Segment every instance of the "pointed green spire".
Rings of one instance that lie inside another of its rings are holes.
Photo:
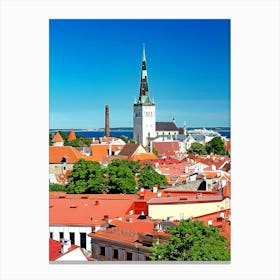
[[[149,97],[148,83],[148,79],[146,63],[146,56],[145,49],[145,45],[143,42],[143,54],[142,63],[141,74],[140,87],[140,91],[138,101],[137,103],[140,104],[152,104]]]

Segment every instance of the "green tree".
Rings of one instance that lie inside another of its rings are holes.
[[[151,260],[177,261],[230,261],[230,256],[229,243],[225,237],[221,236],[218,229],[212,226],[206,226],[200,221],[194,221],[186,220],[181,222],[178,226],[169,229],[170,235],[170,241],[162,244],[154,244],[150,249],[151,254],[150,257]]]
[[[207,153],[205,146],[200,143],[196,142],[193,142],[195,143],[192,143],[190,148],[189,148],[188,152],[191,154],[206,155]]]
[[[81,159],[75,163],[72,171],[68,178],[69,182],[67,186],[67,193],[102,193],[107,192],[108,186],[108,180],[105,175],[105,171],[102,167],[98,162],[91,161],[87,161],[83,159]]]
[[[221,137],[219,136],[217,136],[212,139],[212,140],[207,143],[206,144],[206,149],[208,153],[209,154],[213,153],[214,154],[224,155],[225,153],[224,143]]]
[[[84,136],[77,135],[75,140],[71,141],[66,141],[64,144],[65,146],[80,147],[90,146],[91,142],[92,144],[92,139],[83,137]]]
[[[137,170],[137,166],[139,165],[131,164],[131,162],[116,159],[109,164],[106,172],[107,172],[109,183],[109,193],[135,193],[137,190],[135,182],[135,177],[132,170],[135,169],[134,172],[138,171]]]
[[[49,192],[66,192],[66,187],[62,185],[54,183],[50,183],[49,186]]]
[[[151,189],[155,186],[161,187],[159,186],[167,185],[168,183],[165,176],[160,174],[156,171],[154,169],[151,164],[147,164],[144,168],[141,169],[138,175],[139,180],[138,183],[139,187],[143,187],[147,189]]]
[[[152,151],[154,155],[158,156],[158,152],[157,149],[153,147]]]

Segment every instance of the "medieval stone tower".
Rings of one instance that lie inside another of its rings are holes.
[[[148,77],[147,73],[146,60],[145,47],[143,44],[143,53],[141,73],[140,86],[140,91],[138,99],[134,104],[133,117],[133,135],[134,141],[144,146],[148,146],[150,138],[156,137],[156,130],[155,103],[150,100],[148,85]]]

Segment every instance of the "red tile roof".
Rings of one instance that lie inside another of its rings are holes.
[[[109,219],[122,216],[128,213],[133,207],[134,201],[134,197],[128,196],[124,196],[122,199],[120,195],[115,197],[107,194],[108,195],[75,195],[81,197],[76,199],[74,195],[68,195],[64,198],[56,198],[50,197],[49,202],[50,205],[49,210],[49,225],[80,225],[89,226],[98,223],[104,219],[104,215],[107,215]]]
[[[162,155],[172,155],[179,151],[179,141],[171,141],[169,142],[153,142],[153,148],[155,148],[161,156]]]
[[[153,198],[146,202],[150,205],[161,204],[184,204],[201,203],[216,202],[224,200],[222,195],[217,193],[216,195],[208,196],[187,196],[189,195],[183,196],[170,197],[158,198]]]
[[[138,234],[135,232],[131,230],[126,230],[117,228],[112,227],[114,228],[107,228],[109,229],[99,231],[95,233],[90,233],[89,236],[92,237],[97,237],[107,239],[111,241],[113,240],[115,241],[119,241],[134,245],[142,245],[142,243],[138,242],[137,243],[138,238]]]
[[[69,142],[72,141],[76,140],[76,136],[74,130],[75,129],[71,129],[69,133],[67,141]]]
[[[78,161],[80,159],[85,157],[76,149],[70,146],[50,146],[49,149],[49,163],[61,163],[64,157],[67,161],[67,163],[74,163]]]
[[[52,142],[64,142],[64,141],[59,132],[57,132],[54,137],[53,136]]]
[[[76,246],[78,245],[73,245],[73,243],[66,253],[60,253],[61,248],[61,244],[60,241],[55,240],[51,239],[49,239],[49,259],[50,261],[54,261],[66,254],[80,247]]]

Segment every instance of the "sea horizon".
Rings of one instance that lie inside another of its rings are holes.
[[[75,134],[86,138],[97,138],[105,136],[105,130],[104,128],[82,129],[75,129],[74,127]],[[130,139],[133,139],[133,128],[131,127],[116,127],[114,128],[110,128],[110,136],[113,137],[126,137]],[[189,127],[188,130],[201,129],[213,130],[214,131],[219,133],[220,135],[229,139],[231,138],[231,132],[230,127]],[[54,133],[58,131],[61,131],[67,133],[72,129],[49,129],[49,133]]]

